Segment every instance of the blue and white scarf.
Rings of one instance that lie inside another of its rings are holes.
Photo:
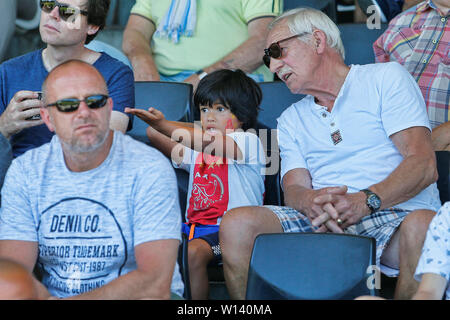
[[[197,12],[197,0],[173,0],[164,17],[161,21],[157,29],[155,34],[157,37],[169,39],[175,43],[179,42],[181,36],[193,37],[196,24]]]

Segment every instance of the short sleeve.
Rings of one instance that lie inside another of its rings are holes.
[[[280,150],[281,164],[281,174],[280,176],[282,181],[285,174],[291,170],[299,168],[307,168],[306,162],[304,158],[300,147],[300,143],[294,138],[296,130],[297,130],[290,120],[290,112],[296,109],[291,107],[287,110],[286,110],[278,120],[278,142]]]
[[[150,0],[137,0],[135,4],[132,8],[130,13],[142,16],[152,21],[154,21],[152,15],[152,5]]]
[[[129,67],[122,63],[118,62],[121,65],[107,81],[108,90],[112,99],[114,103],[113,110],[118,111],[124,113],[125,107],[134,108],[135,104],[134,83],[134,76],[132,71]]]
[[[381,117],[385,131],[390,136],[395,133],[408,128],[416,126],[422,126],[427,128],[431,131],[425,103],[421,92],[415,80],[404,67],[396,62],[385,63],[385,70],[381,87]]]
[[[38,241],[37,236],[37,226],[34,218],[32,212],[27,185],[26,170],[20,165],[20,161],[16,158],[12,163],[7,173],[1,193],[1,197],[2,203],[0,209],[0,240],[13,240],[30,241],[34,242]]]
[[[228,161],[232,163],[243,164],[261,165],[266,163],[264,149],[260,140],[257,135],[250,132],[234,132],[226,135],[233,139],[240,150],[243,156],[243,160],[238,160],[228,159]]]
[[[375,57],[375,62],[381,63],[382,62],[386,62],[390,61],[389,56],[389,54],[385,51],[384,44],[386,33],[383,33],[373,44],[374,55]]]
[[[415,274],[415,280],[420,281],[423,274],[427,273],[431,273],[439,275],[445,278],[449,283],[450,279],[450,202],[447,202],[438,212],[430,224],[426,237],[421,256],[418,263]]]
[[[242,0],[244,19],[247,23],[257,18],[262,17],[275,17],[279,15],[281,11],[281,0],[273,0],[269,1],[265,0]]]
[[[178,197],[177,183],[175,173],[167,158],[154,159],[152,168],[157,168],[157,170],[142,170],[139,176],[139,180],[135,182],[134,199],[134,246],[150,241],[170,239],[181,239],[181,214]]]
[[[178,164],[172,160],[172,164],[174,168],[181,169],[182,169],[189,172],[191,164],[193,164],[193,160],[194,161],[196,160],[192,158],[195,152],[191,149],[185,146],[183,146],[183,159],[181,163],[179,164]]]

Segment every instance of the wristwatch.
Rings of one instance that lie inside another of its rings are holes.
[[[379,210],[381,205],[381,200],[377,194],[368,189],[362,189],[364,190],[359,190],[366,194],[366,204],[370,210],[371,212],[371,214]]]
[[[205,72],[206,71],[200,70],[195,73],[199,76],[200,81],[201,80],[207,75],[209,74]]]

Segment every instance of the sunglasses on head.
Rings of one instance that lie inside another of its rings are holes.
[[[58,111],[67,113],[76,111],[78,109],[81,102],[85,102],[87,106],[91,109],[95,109],[102,108],[106,103],[109,97],[106,95],[94,95],[84,98],[86,99],[81,100],[74,98],[68,98],[59,100],[54,103],[48,104],[47,107],[55,106],[58,110]]]
[[[87,11],[78,9],[79,8],[72,7],[67,4],[61,3],[55,0],[40,0],[40,6],[43,12],[50,13],[57,6],[59,11],[59,15],[61,19],[65,21],[73,15],[77,13],[81,13],[83,15],[87,16],[88,12]]]
[[[268,49],[264,49],[264,53],[263,60],[264,64],[269,68],[270,68],[270,60],[271,58],[280,59],[282,56],[282,48],[280,47],[280,43],[289,40],[293,38],[302,36],[308,34],[308,32],[302,32],[304,33],[297,34],[279,41],[271,44]]]

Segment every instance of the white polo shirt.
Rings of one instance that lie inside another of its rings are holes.
[[[315,103],[313,96],[307,96],[284,111],[278,119],[278,135],[281,154],[281,178],[291,169],[304,168],[310,172],[314,189],[340,185],[347,185],[350,192],[357,192],[383,180],[399,165],[403,158],[389,137],[399,131],[416,126],[430,127],[425,104],[419,88],[409,73],[399,63],[391,62],[381,64],[353,65],[337,97],[332,111],[328,112],[326,108]],[[432,184],[415,197],[394,207],[411,210],[420,208],[438,210],[441,204],[436,184]]]

